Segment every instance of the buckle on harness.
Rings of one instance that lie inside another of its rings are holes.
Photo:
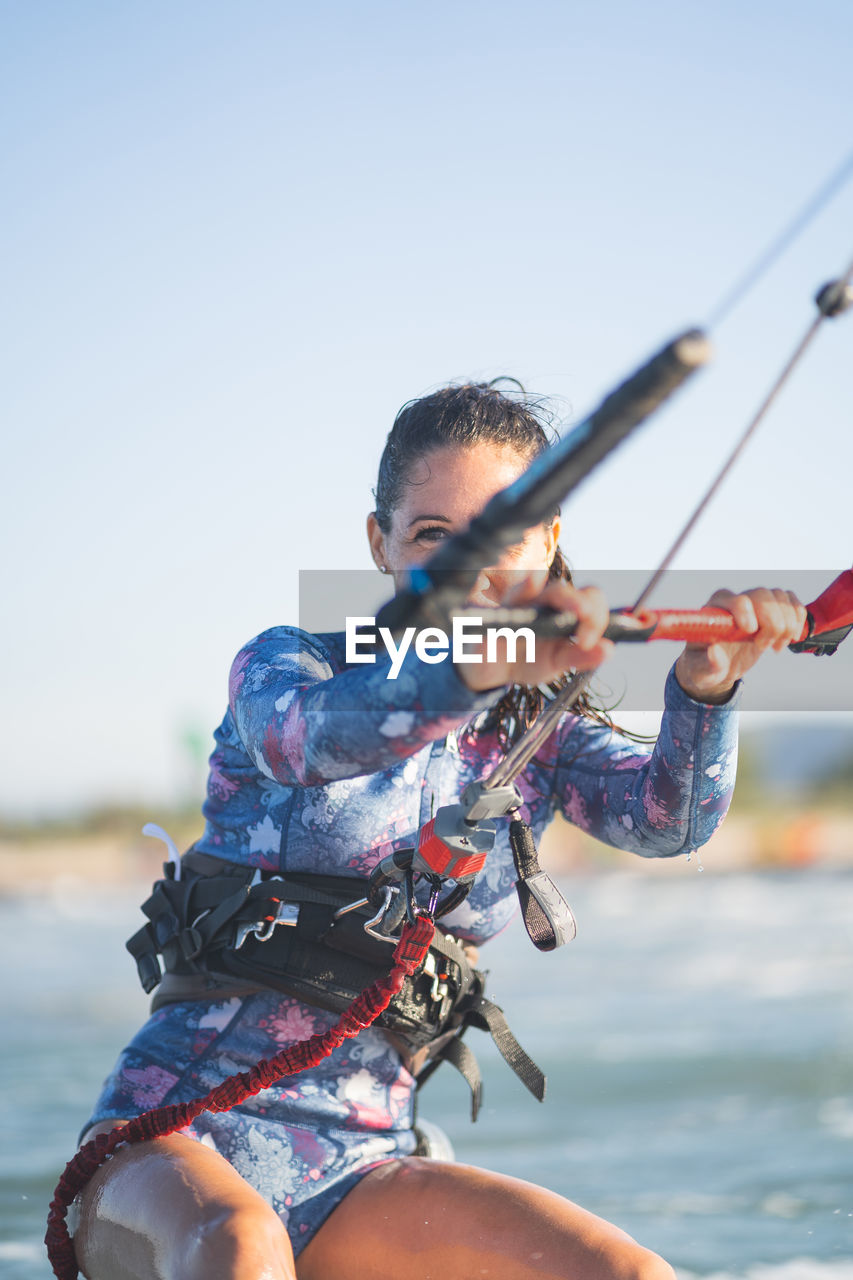
[[[449,989],[446,980],[448,976],[446,972],[439,974],[434,953],[429,951],[423,965],[422,972],[433,979],[430,991],[430,997],[434,1003],[442,1002],[447,997]]]
[[[394,890],[389,884],[383,887],[383,901],[381,907],[372,918],[364,922],[363,927],[365,933],[378,940],[396,945],[398,939],[390,934],[390,930],[395,927],[399,920],[396,909],[392,911],[395,898],[400,899],[399,890]],[[368,905],[369,899],[363,899],[363,905]],[[378,931],[384,926],[389,932]]]
[[[398,938],[391,934],[400,922],[405,911],[405,904],[399,902],[399,891],[389,884],[384,884],[382,888],[382,903],[375,915],[363,923],[364,932],[379,941],[396,945]],[[375,906],[370,897],[363,897],[335,911],[333,918],[336,922],[347,914],[371,905]],[[395,905],[395,895],[398,900]],[[380,932],[383,927],[386,931]]]
[[[235,950],[240,950],[249,935],[254,935],[260,942],[266,942],[271,938],[274,930],[277,925],[296,927],[298,920],[298,908],[295,904],[279,901],[275,915],[256,922],[252,922],[238,926],[236,932],[234,946]]]
[[[178,935],[178,944],[184,959],[188,961],[195,959],[201,952],[204,946],[204,938],[200,931],[194,926],[190,926],[180,931]]]

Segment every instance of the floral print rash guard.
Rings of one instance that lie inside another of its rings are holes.
[[[486,713],[504,691],[476,694],[467,689],[450,661],[427,665],[409,652],[396,679],[387,679],[390,661],[348,666],[342,633],[311,635],[294,628],[274,627],[244,647],[231,669],[229,709],[216,733],[204,812],[207,824],[197,850],[260,869],[366,876],[390,851],[410,845],[435,808],[457,801],[466,783],[486,776],[503,755]],[[383,1033],[372,1027],[339,1048],[316,1069],[285,1080],[228,1113],[199,1116],[188,1133],[220,1152],[282,1217],[297,1253],[359,1177],[383,1160],[412,1153],[414,1081]],[[522,814],[538,839],[556,811],[602,842],[646,856],[670,856],[696,849],[708,840],[727,810],[735,778],[737,693],[723,706],[700,705],[688,697],[669,673],[660,735],[651,753],[605,727],[570,713],[517,781],[524,802]],[[88,1123],[131,1116],[153,1106],[190,1099],[285,1047],[333,1024],[335,1016],[270,990],[255,995],[169,1004],[157,1011],[123,1052]],[[441,923],[464,940],[480,945],[503,929],[518,906],[507,823],[499,823],[496,844],[467,900]]]

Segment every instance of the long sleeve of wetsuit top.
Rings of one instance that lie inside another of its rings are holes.
[[[498,693],[477,694],[466,688],[451,661],[425,665],[410,649],[396,678],[389,680],[390,659],[342,670],[332,649],[321,638],[293,628],[277,627],[262,633],[239,653],[232,666],[229,685],[229,700],[237,731],[256,767],[267,776],[287,786],[310,786],[378,772],[394,765],[462,725],[493,703]]]
[[[290,628],[274,628],[258,637],[238,655],[231,672],[231,707],[237,732],[258,771],[285,786],[310,787],[393,769],[419,750],[466,723],[496,700],[497,693],[475,694],[464,685],[450,662],[427,665],[408,655],[396,680],[388,680],[389,662],[343,670],[331,637],[318,637]],[[725,705],[713,706],[696,702],[683,692],[671,671],[665,688],[665,709],[659,737],[652,751],[589,719],[566,715],[560,729],[518,780],[538,827],[547,822],[546,805],[560,809],[570,821],[604,842],[647,856],[667,856],[697,848],[706,842],[725,816],[733,789],[736,760],[739,689]],[[487,759],[476,756],[460,763],[460,784],[487,772]]]
[[[742,690],[739,682],[728,702],[718,706],[696,702],[683,691],[671,669],[665,687],[665,708],[657,741],[650,752],[611,729],[583,718],[565,719],[550,758],[554,803],[572,823],[610,845],[646,856],[671,856],[701,848],[721,823],[730,805],[736,774],[738,707]]]

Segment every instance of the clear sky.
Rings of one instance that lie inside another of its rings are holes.
[[[400,403],[451,379],[513,374],[533,390],[554,395],[568,424],[680,327],[699,322],[853,148],[849,55],[853,44],[853,8],[847,0],[646,1],[330,2],[8,2],[0,6],[0,127],[3,157],[3,519],[4,711],[0,812],[48,812],[131,796],[170,800],[191,785],[183,739],[219,722],[232,654],[266,625],[295,620],[298,570],[369,567],[363,528],[382,442]],[[813,314],[811,294],[853,257],[853,185],[846,187],[717,333],[715,365],[631,440],[566,506],[564,545],[583,578],[603,570],[652,568]],[[852,317],[830,324],[677,563],[719,573],[721,585],[739,568],[783,586],[796,570],[837,570],[851,564]]]

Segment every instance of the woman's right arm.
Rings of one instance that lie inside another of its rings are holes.
[[[381,771],[416,753],[424,746],[446,735],[492,703],[500,691],[473,692],[462,682],[451,660],[427,665],[409,651],[396,678],[389,678],[390,659],[342,671],[332,651],[317,637],[294,628],[277,627],[260,634],[239,653],[232,666],[229,684],[229,701],[237,732],[259,772],[285,785],[311,786]]]

